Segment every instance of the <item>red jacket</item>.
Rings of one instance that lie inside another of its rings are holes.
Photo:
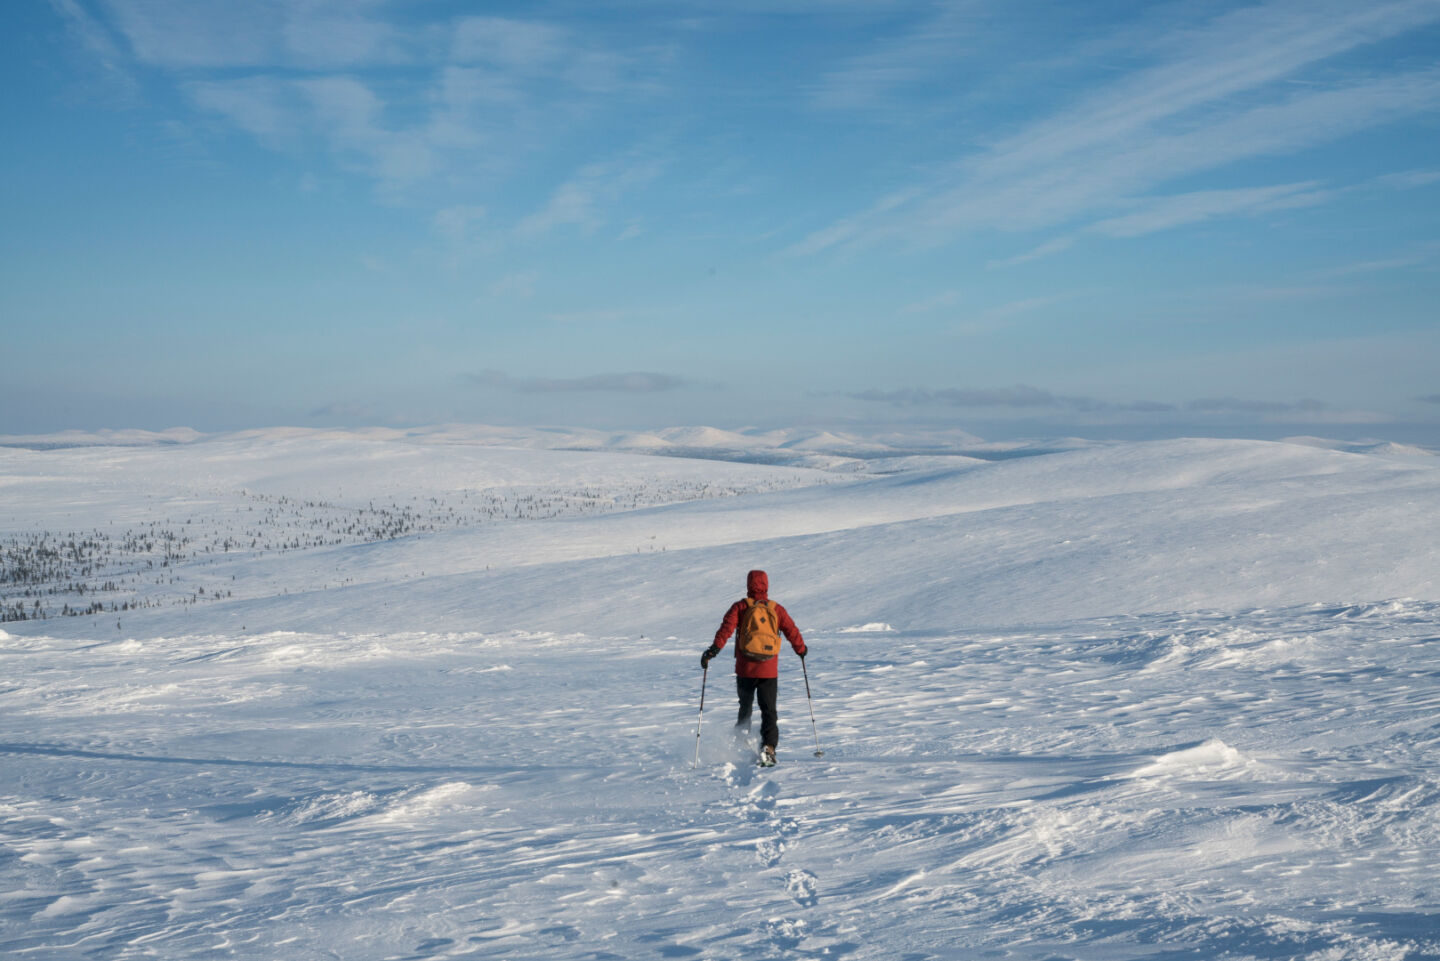
[[[752,678],[777,678],[779,657],[758,661],[739,655],[738,644],[735,658],[737,676]],[[775,601],[779,629],[797,655],[803,655],[806,651],[806,645],[800,632],[782,605]],[[714,647],[722,650],[727,641],[736,631],[741,614],[746,607],[745,600],[736,602],[728,609],[714,638]],[[749,598],[758,601],[768,600],[768,576],[764,571],[756,570],[747,574],[747,593]]]

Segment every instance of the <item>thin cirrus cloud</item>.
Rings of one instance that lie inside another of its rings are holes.
[[[1041,259],[1067,250],[1075,244],[1076,239],[1073,235],[1054,238],[1047,241],[1028,251],[1011,257],[989,261],[986,266],[991,269],[997,269],[1011,267]]]
[[[584,233],[592,233],[607,221],[606,211],[616,206],[624,195],[659,177],[667,166],[664,155],[657,150],[635,150],[620,159],[586,165],[555,189],[542,207],[523,218],[516,227],[516,234],[523,239],[536,239],[566,225]]]
[[[689,386],[690,382],[685,378],[661,373],[647,372],[605,373],[575,378],[516,377],[497,370],[486,370],[477,373],[465,375],[463,379],[472,386],[496,388],[525,393],[603,392],[618,393],[650,393],[670,391]]]
[[[1423,187],[1440,181],[1440,170],[1412,170],[1388,174],[1376,179],[1378,184],[1405,189]]]
[[[1197,191],[1180,195],[1159,198],[1135,212],[1099,221],[1090,227],[1093,232],[1112,237],[1136,237],[1183,225],[1193,224],[1218,217],[1271,211],[1321,203],[1329,197],[1316,181],[1265,187],[1227,190]]]
[[[893,110],[895,96],[902,91],[928,82],[955,62],[960,50],[978,37],[976,4],[968,2],[942,4],[923,22],[898,36],[882,40],[874,50],[852,57],[835,69],[827,72],[808,89],[811,99],[816,106],[826,110],[887,112]]]
[[[487,212],[485,207],[478,205],[457,205],[439,210],[432,219],[435,232],[454,245],[461,245],[471,240],[473,226],[485,219]]]
[[[383,120],[387,104],[369,85],[354,77],[334,75],[293,79],[263,76],[219,81],[193,81],[181,86],[198,107],[218,114],[271,149],[299,148],[315,133],[337,160],[389,187],[405,186],[434,174],[442,164],[438,149],[423,130],[388,127]]]
[[[479,63],[506,68],[529,76],[545,72],[565,59],[570,45],[566,30],[549,24],[512,20],[496,17],[478,16],[466,18],[455,27],[452,45],[452,58],[459,63]]]
[[[233,125],[273,149],[281,148],[301,132],[302,122],[292,85],[270,77],[251,77],[221,82],[197,81],[184,84],[182,88],[194,103],[204,110],[222,116]]]
[[[368,0],[262,0],[238,4],[213,0],[96,0],[87,7],[78,0],[50,0],[93,57],[124,71],[144,67],[171,81],[201,115],[218,119],[276,151],[302,154],[317,147],[387,191],[507,168],[546,140],[546,133],[580,117],[601,115],[654,90],[653,74],[663,68],[667,53],[641,44],[622,51],[573,27],[495,16],[459,16],[435,20],[436,13]]]
[[[509,78],[509,82],[549,83],[593,96],[653,89],[653,81],[648,72],[668,55],[663,49],[644,48],[626,53],[585,41],[570,28],[547,23],[487,16],[473,16],[460,19],[454,26],[449,58],[456,64],[485,71],[491,78]]]
[[[992,229],[1016,231],[1097,227],[1111,235],[1134,236],[1212,217],[1256,211],[1288,194],[1296,203],[1324,201],[1314,184],[1261,185],[1234,191],[1165,196],[1152,193],[1165,184],[1252,158],[1290,154],[1440,106],[1440,71],[1430,68],[1397,75],[1294,84],[1323,61],[1440,20],[1440,7],[1431,0],[1397,0],[1376,4],[1280,0],[1221,15],[1200,29],[1186,28],[1154,45],[1167,58],[1099,89],[1063,112],[1039,120],[973,156],[956,162],[928,181],[889,194],[870,207],[813,232],[793,247],[791,253],[808,254],[899,238],[922,245],[943,243],[965,231]]]
[[[86,66],[98,70],[103,82],[98,88],[104,90],[106,98],[123,105],[130,105],[138,100],[140,85],[130,70],[130,59],[122,48],[118,38],[75,0],[51,0],[51,5],[60,16],[70,36],[87,55]]]
[[[149,65],[173,69],[201,67],[244,67],[275,63],[280,59],[279,34],[273,27],[275,15],[283,10],[283,6],[261,0],[240,9],[225,9],[226,4],[219,2],[175,3],[153,0],[107,0],[104,6],[139,62]]]
[[[1253,188],[1199,191],[1158,197],[1136,203],[1132,212],[1096,221],[1079,232],[1051,239],[1019,255],[987,262],[988,269],[1002,269],[1034,261],[1070,249],[1084,234],[1117,238],[1134,238],[1161,231],[1227,217],[1250,216],[1323,204],[1343,194],[1361,189],[1383,187],[1402,190],[1423,186],[1424,181],[1386,177],[1373,179],[1365,184],[1347,188],[1324,188],[1318,180]]]
[[[1357,275],[1379,273],[1417,267],[1427,264],[1434,259],[1434,254],[1418,253],[1410,255],[1357,262],[1336,267],[1329,267],[1315,274],[1329,278],[1339,278]]]
[[[405,61],[406,38],[373,14],[382,4],[369,0],[296,3],[291,0],[250,0],[242,5],[220,0],[105,0],[104,7],[140,62],[169,69],[283,66],[309,69]]]

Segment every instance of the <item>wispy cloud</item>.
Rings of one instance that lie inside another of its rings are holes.
[[[873,49],[849,59],[824,75],[809,91],[813,102],[823,109],[853,111],[858,110],[889,111],[894,109],[894,95],[903,90],[929,81],[949,68],[962,56],[966,46],[982,39],[981,16],[984,5],[974,0],[952,0],[936,4],[932,14],[899,35],[879,41]]]
[[[1418,246],[1404,253],[1329,267],[1314,271],[1312,276],[1329,280],[1359,275],[1387,272],[1425,266],[1433,266],[1440,257],[1440,242],[1432,242]]]
[[[1077,232],[1052,239],[1016,256],[990,261],[986,266],[990,269],[1003,269],[1038,260],[1070,249],[1082,236],[1095,235],[1116,238],[1133,238],[1219,218],[1252,215],[1318,205],[1328,201],[1341,191],[1321,189],[1318,181],[1250,188],[1199,191],[1146,198],[1131,203],[1131,212],[1095,221]]]
[[[1440,405],[1440,394],[1433,394],[1418,398],[1421,402]]]
[[[372,178],[387,190],[403,187],[434,175],[441,166],[440,152],[423,129],[411,127],[391,128],[385,124],[386,103],[378,93],[358,77],[331,75],[299,78],[256,76],[232,79],[186,81],[180,86],[198,108],[218,115],[275,151],[299,149],[316,138],[342,164]]]
[[[1147,196],[1162,185],[1254,157],[1286,155],[1440,105],[1440,71],[1428,69],[1382,77],[1364,77],[1299,86],[1287,83],[1328,58],[1439,20],[1440,7],[1431,0],[1397,0],[1376,4],[1275,0],[1222,15],[1200,29],[1188,29],[1155,46],[1168,52],[1167,60],[1126,76],[1084,97],[1065,111],[1033,123],[974,157],[958,162],[905,196],[892,194],[870,208],[815,231],[793,248],[799,254],[890,239],[933,245],[974,229],[1025,230],[1092,226],[1109,221],[1111,235],[1131,236],[1207,217],[1246,212],[1288,193],[1295,202],[1320,202],[1321,194],[1297,192],[1294,184],[1257,186],[1254,194],[1235,192],[1176,200]],[[1158,206],[1151,214],[1126,212],[1150,200]]]
[[[1432,262],[1435,255],[1414,254],[1403,256],[1363,261],[1318,271],[1317,275],[1329,278],[1338,278],[1363,274],[1378,273],[1415,267]]]
[[[190,3],[168,2],[164,0],[107,0],[106,5],[119,28],[125,35],[137,59],[145,64],[169,68],[217,67],[222,68],[278,64],[284,61],[281,26],[288,5],[272,0],[258,0],[238,8],[219,0],[200,0]]]
[[[1400,189],[1412,189],[1431,185],[1440,182],[1440,170],[1412,170],[1383,175],[1375,180],[1378,185]]]
[[[272,149],[282,149],[300,134],[303,123],[293,96],[293,88],[283,81],[269,77],[248,77],[220,82],[212,81],[194,81],[183,84],[182,88],[196,105],[204,110],[220,115],[236,127]]]
[[[631,98],[648,96],[672,54],[650,45],[616,50],[592,34],[535,20],[489,16],[445,17],[443,10],[402,10],[381,0],[252,0],[241,5],[217,0],[102,0],[106,24],[86,13],[79,0],[51,0],[94,58],[123,69],[138,64],[170,78],[201,114],[217,117],[273,150],[302,154],[324,149],[351,171],[372,179],[381,190],[392,193],[428,183],[453,188],[507,170],[574,123],[618,109]],[[589,221],[583,182],[558,189],[550,221]],[[106,22],[124,42],[109,40]]]
[[[1021,254],[1007,258],[989,261],[986,265],[988,269],[1001,269],[1015,266],[1044,258],[1065,251],[1074,245],[1076,239],[1073,235],[1055,238],[1047,241]]]
[[[437,233],[453,245],[464,244],[470,240],[472,225],[483,221],[487,212],[485,207],[478,205],[456,205],[439,211],[434,215],[433,226]]]
[[[489,16],[471,16],[455,22],[450,58],[457,65],[476,66],[495,75],[522,78],[528,82],[548,81],[591,95],[604,95],[649,87],[653,63],[667,59],[668,51],[651,47],[622,52],[596,44],[571,28],[550,23]]]
[[[365,64],[391,64],[409,62],[413,56],[411,45],[404,36],[391,25],[370,14],[379,12],[382,5],[374,0],[321,0],[294,6],[280,28],[285,49],[294,60],[310,68],[342,68]]]
[[[1051,169],[1057,161],[1084,155],[1096,150],[1109,154],[1120,143],[1122,157],[1136,141],[1149,142],[1157,125],[1176,119],[1193,109],[1224,104],[1229,97],[1263,88],[1321,60],[1437,20],[1440,12],[1431,0],[1402,0],[1363,5],[1309,0],[1283,0],[1232,11],[1174,41],[1176,55],[1170,60],[1129,76],[1087,97],[1072,110],[1040,122],[998,145],[977,167],[982,175],[994,175],[1016,165],[1029,169]],[[1213,123],[1202,122],[1189,132],[1188,142],[1200,140]],[[1260,115],[1275,119],[1283,115],[1262,108],[1259,114],[1243,111],[1240,117]],[[1294,97],[1289,104],[1306,103],[1308,98]],[[1231,122],[1222,114],[1218,126]],[[1317,95],[1328,100],[1327,90]]]
[[[75,0],[50,0],[52,8],[60,15],[77,46],[100,73],[103,82],[98,89],[103,90],[105,96],[123,104],[133,102],[138,95],[140,87],[130,68],[129,59],[118,42],[118,38],[102,23]]]
[[[361,169],[384,185],[401,186],[427,178],[438,171],[441,164],[435,147],[423,133],[406,129],[393,130],[386,127],[382,119],[385,105],[376,92],[356,78],[331,76],[298,82],[332,148],[342,159],[349,158],[358,162]]]
[[[586,165],[553,191],[546,204],[521,220],[516,229],[517,235],[525,239],[536,239],[564,226],[574,227],[583,233],[593,233],[608,221],[610,211],[626,193],[652,181],[663,172],[666,162],[659,154],[647,151],[635,151],[617,160]]]
[[[220,0],[102,0],[118,30],[124,34],[136,59],[148,65],[176,70],[277,67],[309,69],[347,68],[361,65],[402,62],[411,58],[405,48],[413,41],[380,17],[384,5],[376,0],[249,0],[241,5]]]
[[[494,297],[511,297],[521,299],[528,299],[534,296],[541,275],[538,270],[526,270],[507,275],[492,283],[488,289],[490,295]]]
[[[571,40],[564,29],[550,24],[487,16],[474,16],[461,19],[453,27],[452,60],[462,64],[478,63],[501,69],[531,75],[547,72],[564,61],[571,47]]]
[[[689,386],[690,381],[682,377],[652,372],[606,373],[574,378],[515,377],[500,371],[488,370],[464,376],[464,380],[471,385],[504,389],[524,393],[591,392],[648,393],[670,391]]]
[[[1093,232],[1112,237],[1135,237],[1223,216],[1270,211],[1314,204],[1327,199],[1327,193],[1317,190],[1318,182],[1301,183],[1242,189],[1198,191],[1177,195],[1154,198],[1143,203],[1140,209],[1132,213],[1099,221],[1090,227]]]

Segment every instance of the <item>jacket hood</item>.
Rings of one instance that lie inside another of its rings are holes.
[[[752,570],[747,575],[747,595],[760,601],[768,599],[768,576],[764,570]]]

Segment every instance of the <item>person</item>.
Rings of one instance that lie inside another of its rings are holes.
[[[761,712],[761,764],[767,766],[775,764],[779,737],[777,703],[778,687],[779,635],[783,635],[797,656],[804,659],[808,651],[803,637],[785,608],[768,597],[768,576],[764,570],[751,570],[747,576],[747,597],[730,605],[711,644],[701,655],[702,668],[708,669],[708,664],[723,648],[732,634],[741,633],[736,642],[735,665],[739,706],[736,729],[750,730],[754,702],[758,700]],[[745,647],[755,648],[757,642],[774,650],[770,656],[755,657],[745,653]]]

